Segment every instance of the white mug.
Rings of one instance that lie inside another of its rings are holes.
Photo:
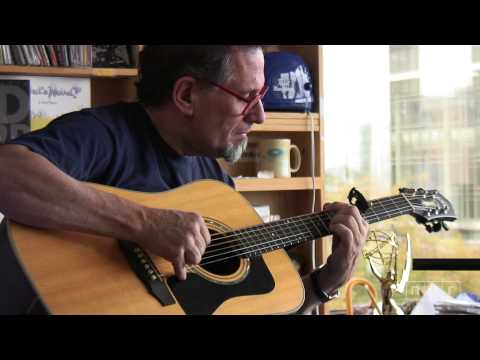
[[[291,139],[259,139],[257,145],[257,173],[260,171],[269,171],[273,172],[273,176],[279,178],[290,178],[292,173],[296,172],[300,169],[301,163],[301,154],[298,146],[291,144]],[[291,153],[293,150],[293,156],[293,168],[291,164]]]

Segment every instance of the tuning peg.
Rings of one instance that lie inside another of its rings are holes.
[[[435,224],[434,222],[433,229],[435,232],[439,232],[441,230],[442,226],[441,222],[436,222]]]
[[[433,227],[432,225],[428,223],[429,224],[425,224],[425,225],[427,232],[432,233],[433,231]]]
[[[441,223],[442,227],[445,231],[449,231],[449,229],[447,225],[443,220]]]
[[[419,216],[415,216],[415,219],[418,224],[425,224],[426,221],[424,217]]]

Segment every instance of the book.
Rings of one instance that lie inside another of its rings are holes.
[[[133,54],[128,45],[92,45],[93,57],[93,67],[97,67],[104,68],[102,67],[115,68],[132,67],[135,65],[133,60],[131,58]]]
[[[11,79],[0,79],[0,143],[4,143],[30,131],[30,82],[27,80]]]
[[[89,78],[76,78],[29,76],[0,75],[0,81],[13,80],[21,80],[29,82],[30,115],[29,131],[37,130],[47,126],[49,122],[58,117],[67,113],[91,107],[91,82]]]

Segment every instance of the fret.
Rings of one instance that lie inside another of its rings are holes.
[[[283,248],[287,246],[291,245],[295,242],[298,235],[298,230],[292,230],[292,226],[297,222],[296,218],[287,218],[282,221],[282,226],[277,229],[277,234],[280,235],[277,243],[276,244],[275,249]]]
[[[322,213],[320,213],[315,216],[318,220],[320,226],[319,233],[320,236],[325,236],[330,235],[330,232],[328,228],[330,221],[326,219],[322,219]],[[315,225],[315,221],[313,220],[312,221]]]
[[[255,228],[251,228],[249,232],[245,235],[249,240],[249,246],[246,250],[246,252],[245,256],[250,257],[254,257],[262,253],[261,251],[262,249],[261,244],[264,243],[263,238],[264,238],[264,234],[262,231],[262,227],[257,227]]]
[[[304,220],[309,222],[311,226],[310,228],[314,230],[312,233],[313,238],[316,239],[317,239],[322,236],[322,233],[315,223],[314,219],[315,215],[316,214],[311,214],[313,215],[306,216]]]
[[[272,251],[282,247],[281,244],[278,247],[278,240],[280,237],[278,234],[279,229],[281,229],[281,222],[271,222],[273,223],[268,223],[248,229],[246,229],[251,231],[248,235],[253,245],[248,252],[247,257],[254,257],[262,254],[266,252]]]
[[[244,236],[246,231],[240,230],[235,230],[231,232],[233,235],[234,250],[238,255],[239,256],[243,256],[245,252],[245,250],[249,251],[250,249],[250,244],[251,242],[248,236]]]
[[[296,243],[299,244],[304,242],[313,240],[314,238],[313,234],[311,233],[310,229],[305,226],[304,217],[302,217],[297,220],[295,224],[297,229],[301,232],[300,233],[296,240]]]
[[[324,212],[320,214],[321,216],[321,218],[327,226],[329,226],[331,222],[332,218],[331,219],[331,214],[328,212]]]
[[[287,219],[282,220],[282,224],[277,231],[280,233],[281,233],[281,238],[283,239],[287,239],[292,235],[288,233],[288,230],[290,230],[288,226],[290,219],[287,218]],[[277,249],[279,248],[281,247],[277,247]],[[283,244],[282,241],[281,243]]]
[[[376,202],[378,205],[378,207],[382,208],[381,212],[385,213],[383,214],[388,214],[389,212],[389,210],[385,208],[384,204],[383,206],[383,201],[376,201]],[[383,220],[382,217],[377,215],[378,216],[376,217],[381,219],[377,221],[379,221]]]
[[[398,211],[398,209],[396,205],[391,199],[387,198],[383,201],[383,203],[386,203],[388,207],[388,209],[385,209],[383,217],[381,217],[381,220],[388,219],[393,216],[392,215],[392,214],[396,214]],[[381,202],[378,203],[382,204],[382,202]]]
[[[271,251],[278,249],[275,247],[277,239],[280,237],[278,234],[279,229],[281,229],[281,223],[277,224],[278,223],[276,220],[275,222],[267,223],[266,226],[266,230],[267,230],[266,234],[267,244]]]
[[[273,223],[268,223],[266,224],[265,225],[265,244],[264,251],[260,252],[263,253],[267,251],[273,251],[275,248],[276,241],[279,236],[278,237],[277,230],[277,225]]]
[[[315,237],[311,230],[307,225],[305,218],[304,216],[300,221],[300,224],[304,229],[305,230],[304,241],[310,241],[315,239]]]
[[[302,238],[301,233],[302,235],[302,229],[298,227],[298,221],[295,217],[294,219],[286,219],[286,225],[287,223],[289,227],[289,231],[293,229],[292,233],[293,233],[290,239],[290,243],[288,245],[300,244]]]
[[[394,213],[390,212],[389,215],[390,219],[392,217],[410,213],[411,207],[408,201],[400,196],[395,196],[397,197],[392,197],[388,198],[394,208]]]
[[[384,201],[378,201],[378,202],[384,209],[384,216],[381,220],[390,218],[393,214],[394,214],[398,213],[398,208],[393,198],[386,198],[382,200]],[[383,205],[385,202],[385,206]]]
[[[387,212],[388,214],[388,211],[383,204],[383,202],[381,201],[377,201],[377,202],[386,214]]]
[[[375,210],[376,202],[378,201],[373,201],[371,202],[372,206],[366,211],[365,212],[365,217],[369,224],[381,221],[381,220],[377,214],[377,213]],[[369,221],[368,217],[372,214],[375,218],[376,216],[376,221]]]

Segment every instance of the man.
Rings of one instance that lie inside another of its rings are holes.
[[[138,103],[123,103],[72,113],[61,117],[42,130],[28,134],[0,147],[0,164],[10,171],[0,177],[3,199],[0,205],[0,211],[13,220],[41,228],[77,231],[131,240],[172,262],[178,279],[186,279],[185,265],[197,265],[210,241],[209,232],[202,218],[197,214],[173,210],[147,208],[112,195],[85,186],[81,181],[88,181],[140,191],[164,191],[201,178],[217,179],[233,186],[233,180],[222,171],[215,158],[222,157],[232,162],[239,159],[247,144],[247,134],[253,124],[264,122],[265,116],[261,99],[265,92],[263,49],[257,46],[148,46],[141,52],[139,69],[140,77],[137,87]],[[303,278],[307,296],[301,312],[309,312],[315,305],[326,300],[350,278],[367,236],[368,225],[356,208],[346,204],[334,203],[327,208],[336,213],[331,222],[330,229],[334,235],[333,251],[325,266]]]

